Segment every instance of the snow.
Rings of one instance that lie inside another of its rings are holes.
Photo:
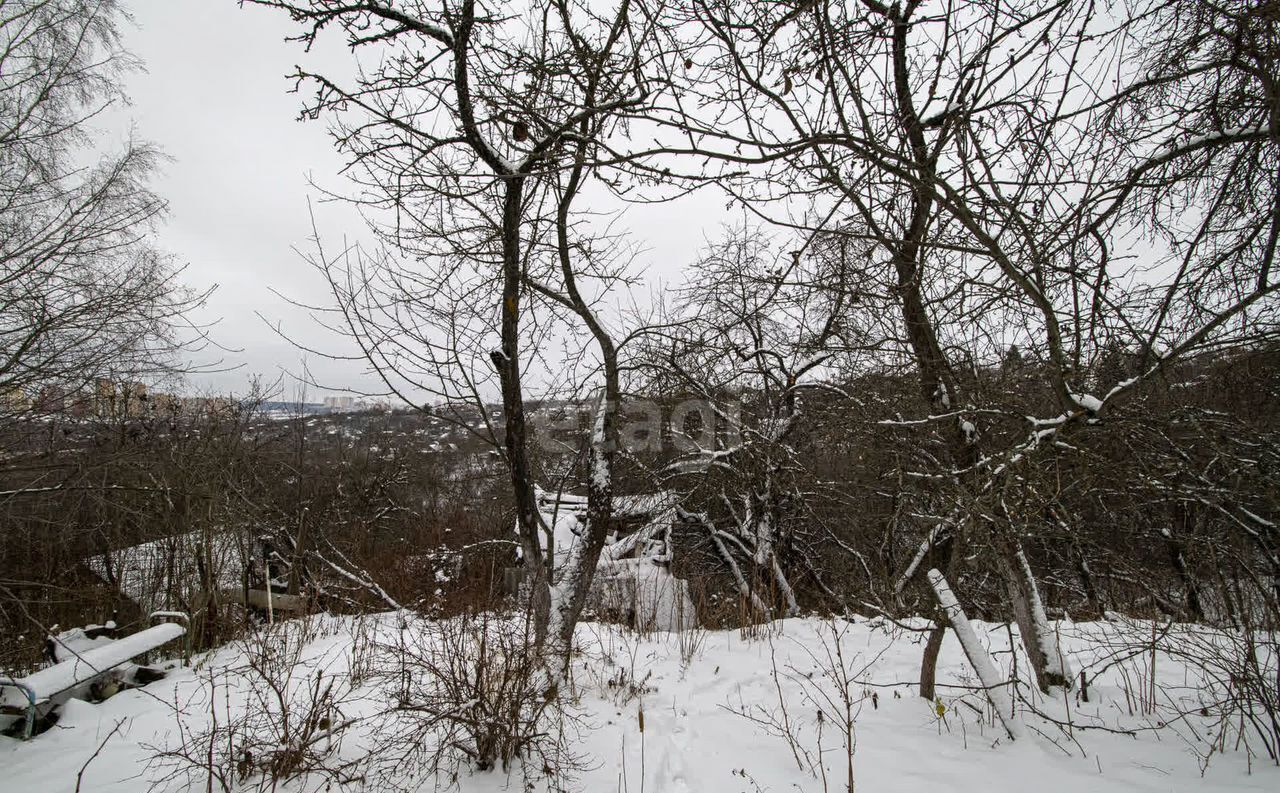
[[[1096,397],[1090,394],[1071,394],[1071,398],[1082,408],[1091,413],[1097,414],[1102,408],[1103,402]]]
[[[943,531],[951,526],[950,518],[940,520],[934,524],[918,548],[912,560],[895,584],[894,592],[899,594],[915,575],[917,570],[941,535]]]
[[[1035,622],[1040,641],[1040,649],[1046,660],[1046,670],[1049,674],[1070,682],[1074,675],[1068,662],[1059,649],[1055,636],[1047,620],[1046,611],[1028,561],[1020,546],[1015,553],[1016,559],[1023,569],[1023,573],[1030,589],[1028,607],[1032,618]]]
[[[582,521],[578,512],[562,509],[556,513],[551,533],[553,545],[553,549],[544,549],[554,551],[555,565],[559,567],[569,560],[577,546],[579,537],[582,531]]]
[[[1126,704],[1140,659],[1116,664],[1106,645],[1117,628],[1105,622],[1061,626],[1065,652],[1090,674],[1089,702],[1040,699],[1035,704],[1050,716],[1102,723],[1110,729],[1137,730],[1132,736],[1079,728],[1069,737],[1033,715],[1025,715],[1026,736],[1012,744],[990,715],[958,640],[949,630],[939,659],[938,678],[943,715],[916,694],[921,634],[898,631],[888,621],[797,618],[745,630],[637,635],[605,624],[580,625],[573,672],[576,724],[565,725],[581,765],[563,787],[570,791],[652,791],[656,793],[824,791],[822,780],[796,760],[788,744],[761,720],[781,720],[783,706],[796,743],[822,761],[832,791],[844,790],[844,747],[829,717],[823,727],[815,718],[830,687],[825,671],[834,646],[857,681],[851,690],[856,700],[854,776],[857,789],[889,793],[971,791],[1054,793],[1211,790],[1226,793],[1277,790],[1280,770],[1228,746],[1202,773],[1199,753],[1206,749],[1197,715],[1175,721],[1164,711],[1132,714]],[[244,675],[244,651],[227,646],[143,689],[124,692],[98,705],[69,702],[57,727],[27,743],[0,738],[6,789],[71,793],[84,766],[80,790],[108,793],[148,790],[157,773],[147,765],[155,747],[172,747],[181,739],[172,708],[184,706],[186,734],[208,728],[210,707],[218,709],[219,723],[257,702]],[[312,617],[315,626],[290,685],[303,692],[320,674],[345,676],[371,623],[384,646],[415,626],[400,613],[368,618]],[[521,771],[462,774],[457,780],[408,777],[407,764],[382,757],[391,776],[377,788],[484,793],[522,789]],[[1012,660],[1006,626],[972,622],[968,639],[993,661],[993,674],[1007,680]],[[377,719],[365,719],[334,741],[336,757],[354,761],[379,748],[370,736]],[[342,703],[340,718],[352,721],[375,714],[386,704],[374,683],[364,683]],[[1195,668],[1161,657],[1160,682],[1177,685],[1197,674]],[[316,780],[282,786],[283,791],[354,790]],[[159,785],[156,793],[205,788],[201,777],[197,786]],[[644,683],[634,690],[610,683],[623,678]],[[216,699],[207,697],[210,677],[220,685]],[[233,788],[256,791],[258,778]],[[905,627],[918,630],[928,623],[911,619]]]
[[[920,122],[925,126],[931,126],[939,123],[949,115],[960,109],[961,105],[958,101],[951,99],[946,102],[941,110],[936,113],[930,115]]]
[[[50,630],[57,633],[48,637],[53,644],[52,650],[57,660],[67,660],[92,649],[110,644],[113,640],[110,636],[102,635],[90,637],[87,629],[95,626],[87,626],[87,628],[75,628],[65,631],[58,632],[58,625]]]
[[[941,406],[948,409],[951,407],[951,395],[945,383],[939,383],[934,393],[935,398],[936,398]]]
[[[613,515],[619,518],[648,518],[647,522],[632,533],[606,546],[601,555],[601,561],[617,560],[638,550],[645,556],[666,551],[664,537],[675,515],[675,508],[678,498],[667,490],[658,492],[615,496],[613,500]],[[553,493],[538,487],[535,491],[540,517],[551,530],[555,556],[555,567],[560,567],[578,544],[586,517],[588,497],[564,493]],[[545,534],[541,534],[545,553]]]
[[[605,421],[608,411],[603,403],[597,407],[595,420],[592,433],[591,478],[591,486],[595,491],[602,492],[611,489],[612,475],[608,457],[605,450],[608,441],[605,430]]]
[[[1269,125],[1264,124],[1252,127],[1236,127],[1190,137],[1180,142],[1176,139],[1170,140],[1155,152],[1154,158],[1158,159],[1193,150],[1220,142],[1232,142],[1238,139],[1246,139],[1268,135],[1270,131]]]
[[[671,562],[669,536],[671,527],[676,518],[676,510],[679,498],[668,490],[654,493],[620,496],[614,498],[614,516],[625,518],[647,518],[647,522],[635,531],[619,539],[611,537],[611,541],[602,551],[601,561],[619,560],[631,554],[663,562]]]
[[[1103,403],[1111,399],[1111,398],[1124,391],[1136,384],[1140,378],[1136,377],[1131,377],[1116,384],[1103,398]]]
[[[1247,517],[1257,523],[1269,529],[1275,529],[1277,525],[1273,522],[1265,519],[1241,505],[1237,505],[1237,508]]]
[[[331,570],[351,582],[377,595],[389,606],[397,610],[401,608],[400,604],[389,595],[383,588],[370,578],[365,578],[334,562],[326,556],[321,559],[326,563]],[[345,562],[351,563],[334,548],[330,549]],[[353,569],[356,565],[350,565]]]
[[[631,613],[633,626],[641,630],[676,630],[696,623],[696,610],[688,592],[687,582],[674,577],[666,567],[654,564],[649,559],[626,559],[600,564],[592,589],[596,608],[622,614]]]
[[[241,537],[231,532],[216,532],[206,535],[200,532],[191,532],[112,551],[108,554],[90,557],[84,561],[89,570],[108,583],[115,578],[120,592],[149,612],[190,602],[196,594],[193,588],[201,579],[197,559],[204,551],[206,539],[208,543],[208,556],[218,588],[223,590],[241,587],[244,567]]]

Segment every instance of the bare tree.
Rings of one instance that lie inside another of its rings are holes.
[[[674,416],[670,434],[677,451],[657,472],[665,485],[685,495],[685,521],[696,535],[700,533],[733,579],[737,591],[757,615],[797,615],[801,609],[788,568],[814,571],[805,551],[821,533],[811,511],[821,486],[804,459],[816,417],[808,415],[808,397],[825,392],[847,397],[832,378],[861,347],[861,329],[852,325],[845,304],[847,259],[842,247],[828,248],[820,241],[793,251],[783,251],[759,229],[734,229],[704,252],[691,283],[682,290],[671,321],[646,332],[646,361],[655,395],[688,394],[703,408],[695,414]]]
[[[115,0],[6,0],[0,7],[0,389],[12,399],[20,393],[33,400],[44,387],[75,391],[101,377],[130,381],[159,376],[185,364],[175,354],[201,335],[182,334],[185,314],[205,297],[184,289],[171,259],[151,246],[147,238],[166,205],[146,184],[160,157],[149,145],[131,141],[119,152],[99,152],[92,124],[104,111],[123,100],[118,79],[137,64],[120,46],[118,26],[126,16]]]
[[[624,0],[605,15],[584,4],[559,1],[533,4],[523,16],[506,16],[475,1],[410,3],[255,0],[253,4],[283,9],[304,27],[300,38],[309,45],[329,25],[341,29],[356,54],[357,76],[350,82],[301,70],[296,76],[317,90],[306,114],[333,113],[337,146],[346,153],[383,246],[373,257],[351,249],[313,259],[331,285],[337,305],[328,310],[334,327],[352,337],[390,391],[409,398],[424,390],[450,402],[469,401],[484,411],[485,397],[495,386],[502,396],[501,424],[486,411],[484,434],[500,445],[510,473],[524,561],[531,572],[533,604],[540,642],[550,631],[554,654],[564,658],[604,540],[612,499],[611,474],[620,399],[618,337],[598,302],[622,276],[617,256],[608,253],[600,227],[576,205],[585,191],[609,188],[599,174],[601,141],[619,135],[623,116],[646,105],[651,88],[642,68],[653,22]],[[551,340],[566,327],[586,330],[601,374],[601,405],[591,446],[590,505],[585,536],[563,564],[551,565],[549,532],[537,513],[526,406],[529,367],[550,356]],[[359,56],[376,50],[377,63]]]
[[[868,0],[860,4],[688,3],[682,9],[700,32],[683,86],[702,101],[683,101],[664,123],[687,137],[672,153],[693,152],[725,163],[724,184],[745,205],[783,225],[830,231],[874,248],[859,278],[899,313],[901,349],[916,372],[927,415],[915,418],[947,439],[943,455],[909,473],[931,500],[952,501],[920,547],[922,555],[954,542],[986,548],[997,562],[1040,686],[1071,683],[1045,622],[1043,601],[1022,541],[1030,523],[1013,505],[1044,450],[1069,448],[1068,433],[1098,425],[1110,405],[1184,356],[1269,333],[1278,283],[1273,274],[1276,134],[1271,14],[1254,14],[1245,4],[1153,4],[1113,11],[1071,2],[884,4]],[[1036,357],[1047,400],[1030,414],[1005,414],[972,389],[971,367],[998,362],[1011,342]],[[1094,396],[1085,375],[1110,340],[1138,349],[1148,358],[1133,376]],[[1250,221],[1229,221],[1226,207],[1238,208]],[[921,570],[918,554],[906,578]]]
[[[955,581],[953,565],[978,557],[999,573],[1004,611],[1017,622],[1039,686],[1070,685],[1072,677],[1049,626],[1037,549],[1052,539],[1061,558],[1074,554],[1069,526],[1080,519],[1045,487],[1044,470],[1105,430],[1108,414],[1193,356],[1274,337],[1277,224],[1274,13],[1241,3],[1152,3],[1115,9],[1066,0],[924,3],[622,2],[607,16],[567,2],[540,3],[510,18],[478,4],[257,0],[290,13],[312,43],[326,26],[340,27],[357,53],[377,50],[351,81],[299,72],[318,92],[307,113],[334,113],[336,142],[348,154],[384,249],[316,256],[337,297],[332,325],[352,336],[392,392],[422,388],[482,405],[488,388],[502,392],[501,445],[510,470],[523,551],[536,574],[534,610],[564,650],[609,515],[623,335],[597,301],[622,276],[577,200],[593,189],[633,196],[688,185],[677,169],[717,182],[744,210],[795,234],[802,253],[820,240],[826,263],[841,263],[819,290],[827,304],[800,322],[781,321],[798,296],[752,262],[740,273],[712,262],[690,311],[708,311],[706,323],[679,321],[650,338],[673,344],[678,385],[723,402],[722,386],[737,385],[764,396],[758,435],[785,458],[801,383],[847,344],[851,326],[876,349],[860,371],[911,377],[915,391],[868,436],[908,440],[907,454],[893,455],[896,505],[888,541],[913,547],[897,577],[900,596],[930,566]],[[602,373],[602,406],[591,442],[591,521],[565,576],[552,582],[535,501],[525,408],[531,362],[547,359],[567,328],[587,339]],[[783,499],[776,461],[764,465],[766,499],[748,500],[729,536],[756,538],[721,558],[768,569],[788,612],[797,608],[767,525]],[[1096,374],[1118,349],[1135,358],[1126,375],[1103,384]],[[797,271],[779,256],[782,283]],[[497,420],[482,430],[497,443]]]

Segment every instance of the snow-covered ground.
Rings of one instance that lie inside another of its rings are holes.
[[[855,741],[852,766],[859,791],[1066,791],[1279,790],[1280,771],[1264,757],[1251,759],[1233,734],[1204,767],[1214,731],[1194,703],[1198,670],[1159,656],[1153,705],[1148,654],[1116,662],[1115,645],[1142,635],[1143,624],[1099,623],[1057,625],[1072,666],[1092,676],[1087,704],[1076,693],[1034,703],[1046,716],[1107,729],[1061,728],[1034,714],[1021,713],[1025,737],[1011,743],[973,684],[974,676],[950,631],[938,667],[939,702],[928,702],[915,695],[924,634],[897,629],[878,620],[835,621],[790,619],[745,635],[738,630],[640,636],[611,626],[582,624],[566,744],[577,759],[576,769],[556,781],[567,790],[671,793],[846,790],[848,770],[843,724],[846,690]],[[155,753],[209,729],[211,709],[221,721],[252,708],[270,711],[245,677],[245,647],[226,647],[142,690],[126,691],[98,705],[72,701],[57,726],[27,743],[0,738],[0,791],[76,791],[91,791],[140,791],[154,785],[166,768],[148,762]],[[362,679],[347,693],[353,661],[358,673],[370,663],[371,639],[395,642],[405,623],[394,613],[371,618],[313,618],[287,685],[303,693],[321,680],[336,681],[335,725],[379,712],[387,700],[375,683]],[[378,718],[366,718],[334,739],[332,757],[354,760],[379,753]],[[518,770],[460,774],[454,788],[469,793],[521,789],[526,777]],[[1002,676],[1013,669],[1007,627],[974,623]],[[412,778],[408,763],[400,780],[410,789],[452,788],[454,779]],[[207,789],[199,776],[170,776],[159,789]],[[285,784],[281,790],[323,790],[327,780],[315,777]],[[387,779],[370,777],[350,789],[388,790]],[[185,711],[180,730],[173,704]]]

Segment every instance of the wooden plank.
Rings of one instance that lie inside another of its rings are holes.
[[[268,593],[264,590],[249,589],[247,593],[242,589],[226,589],[221,594],[223,601],[239,603],[264,610],[268,608]],[[306,613],[311,610],[312,600],[303,596],[272,593],[270,599],[272,611],[278,611],[296,613]]]

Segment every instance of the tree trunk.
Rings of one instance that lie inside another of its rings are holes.
[[[1001,571],[1011,610],[1040,690],[1047,693],[1051,686],[1071,687],[1073,680],[1066,661],[1062,656],[1056,637],[1050,629],[1036,583],[1020,543],[1014,538],[1004,537],[997,540]]]
[[[612,517],[612,465],[614,444],[609,440],[614,434],[616,403],[604,398],[598,410],[589,455],[588,505],[584,532],[570,557],[561,564],[558,578],[550,588],[550,622],[553,646],[548,654],[558,666],[562,678],[567,674],[575,628],[591,589]]]
[[[939,615],[926,643],[921,665],[919,691],[921,697],[932,702],[936,695],[936,672],[937,662],[946,632],[946,623],[943,616]]]
[[[501,314],[501,354],[494,359],[498,361],[504,416],[504,444],[517,512],[517,522],[529,587],[529,607],[534,621],[536,646],[540,650],[546,639],[548,620],[548,579],[545,559],[539,535],[541,527],[527,446],[527,424],[524,410],[520,363],[519,310],[523,281],[520,241],[520,231],[524,178],[510,177],[506,180],[502,225],[502,256],[503,278]]]
[[[1195,622],[1203,622],[1205,617],[1201,603],[1198,585],[1187,564],[1183,545],[1170,529],[1162,529],[1171,563],[1177,573],[1185,592],[1184,602],[1188,618]]]
[[[945,622],[940,617],[926,644],[922,657],[920,675],[920,692],[921,696],[932,701],[935,696],[937,663],[946,629]],[[949,575],[953,567],[956,552],[959,546],[953,534],[949,534],[927,551],[928,562],[932,562],[934,558],[942,559],[941,568],[943,575]],[[957,526],[950,530],[954,532],[961,529]],[[937,566],[929,563],[929,569]]]
[[[586,527],[574,554],[548,592],[551,624],[562,678],[567,675],[575,627],[588,598],[613,516],[613,466],[618,445],[618,416],[622,399],[617,348],[609,332],[578,289],[570,236],[569,213],[581,185],[587,156],[588,122],[584,119],[577,128],[581,136],[565,189],[557,204],[556,225],[557,252],[568,302],[592,335],[600,351],[604,384],[590,440],[588,470]],[[594,101],[594,90],[587,94]]]

